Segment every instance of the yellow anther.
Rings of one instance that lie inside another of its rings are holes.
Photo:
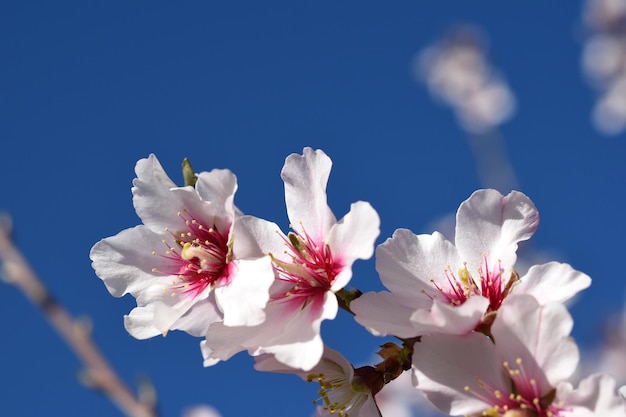
[[[462,268],[458,270],[459,278],[464,284],[468,284],[471,278],[471,276],[467,268]]]

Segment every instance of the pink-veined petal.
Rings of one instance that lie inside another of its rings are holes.
[[[512,364],[521,359],[524,372],[535,380],[540,393],[545,394],[551,390],[556,384],[572,375],[578,365],[579,355],[578,348],[569,335],[573,326],[573,321],[567,310],[562,304],[552,303],[542,306],[531,295],[511,295],[502,305],[492,326],[491,331],[494,337],[498,353],[502,360]]]
[[[479,333],[471,333],[466,335],[450,335],[436,334],[422,337],[421,342],[415,343],[413,357],[414,375],[414,385],[425,393],[428,399],[440,410],[451,415],[473,415],[489,408],[491,404],[484,401],[466,389],[466,387],[479,395],[485,395],[489,393],[483,390],[480,384],[505,393],[510,390],[503,376],[501,363],[495,355],[495,348],[492,342],[485,336]]]

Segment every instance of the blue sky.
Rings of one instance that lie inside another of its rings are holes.
[[[124,331],[122,318],[134,305],[133,298],[113,299],[91,269],[88,252],[96,241],[139,223],[129,194],[135,161],[154,152],[175,182],[182,182],[179,166],[187,156],[198,171],[229,167],[239,178],[236,204],[244,211],[288,227],[280,172],[285,156],[308,146],[323,149],[335,162],[328,189],[330,207],[341,218],[354,200],[369,200],[382,217],[380,244],[399,227],[430,234],[433,221],[451,212],[481,185],[467,138],[449,109],[436,102],[412,74],[412,62],[419,51],[441,37],[451,25],[468,22],[480,27],[490,40],[489,61],[501,71],[517,97],[518,113],[500,129],[522,190],[537,204],[542,221],[532,247],[589,274],[594,281],[571,309],[576,321],[574,335],[582,346],[594,345],[607,314],[622,309],[625,293],[622,237],[626,236],[626,136],[605,137],[595,131],[589,119],[595,98],[579,67],[585,31],[581,23],[582,2],[376,2],[370,1],[274,2],[102,2],[84,1],[36,2],[28,0],[3,4],[0,16],[0,122],[3,148],[0,154],[0,209],[13,216],[17,242],[52,293],[75,315],[90,317],[97,343],[129,385],[141,374],[149,375],[158,390],[162,416],[179,416],[186,406],[201,403],[214,405],[225,417],[249,415],[309,416],[316,389],[294,377],[253,372],[251,359],[243,354],[212,368],[202,368],[198,340],[179,332],[147,341],[135,341]],[[0,409],[5,416],[62,415],[111,417],[121,415],[107,400],[81,386],[75,377],[81,366],[32,305],[11,286],[0,286],[0,312],[7,326],[0,339]],[[357,364],[367,363],[380,342],[343,314],[336,321],[322,326],[325,341]],[[356,263],[352,284],[365,291],[382,289],[371,261]]]

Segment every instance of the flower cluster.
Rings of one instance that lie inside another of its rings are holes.
[[[170,180],[154,155],[138,161],[132,190],[134,206],[143,224],[98,242],[91,250],[92,266],[113,296],[133,295],[138,305],[123,320],[129,333],[140,340],[178,329],[205,339],[200,343],[205,366],[211,366],[245,350],[256,359],[256,370],[296,374],[308,381],[319,383],[317,415],[380,417],[375,395],[406,372],[411,374],[416,397],[420,391],[441,411],[453,415],[560,417],[626,416],[626,405],[618,395],[615,382],[609,375],[592,374],[574,388],[570,380],[579,362],[578,346],[570,336],[573,322],[564,303],[591,284],[591,278],[565,263],[551,262],[530,267],[523,276],[516,271],[518,244],[530,238],[539,225],[539,213],[530,198],[515,190],[505,196],[494,190],[478,190],[458,207],[454,243],[439,233],[417,235],[407,229],[399,229],[374,251],[381,220],[368,202],[353,202],[348,213],[338,221],[327,203],[326,188],[332,160],[320,150],[305,148],[303,153],[288,156],[281,173],[291,231],[285,233],[275,223],[242,213],[234,204],[237,179],[228,169],[186,175],[186,186],[178,187]],[[325,345],[320,332],[321,321],[334,319],[340,307],[354,315],[355,321],[377,336],[394,336],[398,341],[384,343],[378,354],[383,360],[375,365],[356,368],[338,352]],[[353,262],[370,258],[375,251],[377,272],[388,291],[364,293],[347,287],[352,277]]]

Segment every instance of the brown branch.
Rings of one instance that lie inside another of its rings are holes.
[[[135,396],[114,371],[108,363],[91,338],[89,329],[85,324],[74,319],[50,294],[19,251],[13,243],[10,234],[10,219],[6,216],[0,219],[0,261],[2,262],[4,278],[24,293],[30,301],[40,308],[51,324],[83,363],[85,370],[81,379],[88,386],[103,393],[128,417],[156,417],[154,404],[143,403]]]

